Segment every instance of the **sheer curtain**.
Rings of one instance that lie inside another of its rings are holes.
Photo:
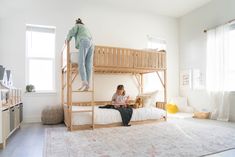
[[[230,26],[231,25],[227,24],[226,25],[220,26],[214,29],[208,30],[207,33],[207,90],[209,95],[210,103],[210,104],[212,108],[211,118],[214,119],[224,121],[228,121],[229,119],[230,104],[229,99],[230,92],[226,89],[226,81],[229,75],[229,32]]]

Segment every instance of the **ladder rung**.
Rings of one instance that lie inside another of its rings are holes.
[[[82,110],[78,111],[72,111],[73,113],[82,112],[92,112],[92,110]]]
[[[77,72],[77,70],[75,69],[71,69],[72,74],[73,73]],[[60,69],[64,70],[62,71],[66,73],[67,71],[67,66],[66,68],[63,69],[63,68]]]
[[[71,92],[95,92],[92,90],[84,91],[76,90]]]
[[[72,102],[71,106],[89,106],[89,107],[93,105],[86,105],[88,104],[92,104],[92,101],[87,101],[85,102]],[[67,102],[64,102],[64,105],[69,106]],[[95,107],[95,102],[93,102],[94,104]],[[80,103],[79,104],[79,105],[76,104]]]

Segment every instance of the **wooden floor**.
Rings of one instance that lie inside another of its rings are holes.
[[[0,150],[0,157],[43,157],[42,151],[43,152],[44,132],[45,128],[54,127],[64,127],[64,125],[42,125],[39,123],[32,123],[30,124],[23,124],[21,128],[14,133],[9,139],[7,145],[7,146],[4,150]],[[232,150],[231,150],[212,155],[206,157],[235,157],[235,149],[234,149]]]
[[[54,127],[62,127],[65,125],[43,125],[39,123],[31,123],[29,124],[23,124],[21,128],[16,131],[13,135],[11,135],[7,142],[7,145],[5,149],[3,150],[0,149],[0,157],[42,157],[44,137],[44,132],[45,128]]]

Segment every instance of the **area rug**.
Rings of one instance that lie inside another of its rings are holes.
[[[119,127],[90,130],[69,132],[64,127],[56,128],[48,128],[45,132],[44,157],[195,157],[202,156],[235,148],[235,128],[231,127],[219,126],[213,123],[201,123],[197,121],[195,122],[184,120],[180,120],[176,121],[172,121],[141,125],[137,125],[129,127]]]

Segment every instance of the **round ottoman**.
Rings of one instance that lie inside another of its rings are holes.
[[[42,111],[41,116],[41,120],[43,124],[58,124],[63,122],[64,118],[64,114],[62,106],[58,105],[53,105],[49,106],[46,106]]]

